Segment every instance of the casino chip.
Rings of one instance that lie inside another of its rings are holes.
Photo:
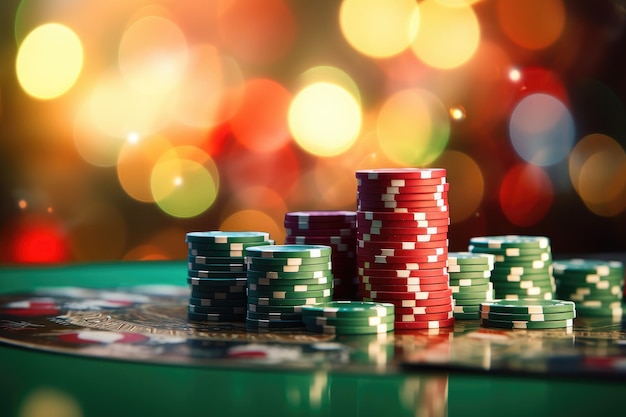
[[[318,211],[297,211],[284,213],[284,225],[286,232],[285,245],[323,246],[329,247],[332,275],[334,280],[333,299],[353,300],[358,298],[356,256],[356,213],[351,211],[316,210]]]
[[[391,332],[394,328],[395,315],[394,304],[373,302],[347,301],[334,301],[326,303],[302,307],[302,320],[307,330],[312,332],[321,333],[349,335],[356,334],[375,334]]]
[[[395,308],[394,329],[428,329],[453,326],[453,292],[449,284],[448,265],[448,227],[450,223],[448,204],[448,185],[446,181],[446,170],[439,168],[389,168],[391,169],[356,170],[357,186],[356,236],[357,240],[356,259],[360,295],[363,301],[392,304]],[[412,309],[423,310],[418,313],[411,313]]]
[[[476,253],[468,252],[449,252],[448,257],[449,284],[452,290],[452,295],[456,302],[461,300],[465,301],[464,305],[455,305],[454,318],[462,320],[475,319],[479,319],[479,315],[478,308],[481,302],[492,300],[493,292],[493,285],[490,280],[491,272],[494,268],[495,256],[491,254]],[[458,309],[455,307],[463,307]]]
[[[190,290],[190,295],[188,309],[188,319],[192,321],[213,321],[217,322],[230,321],[245,321],[246,315],[247,297],[245,291],[247,283],[247,269],[244,256],[244,250],[251,246],[269,245],[274,243],[266,232],[241,232],[206,231],[202,232],[189,232],[185,235],[188,249],[188,267],[187,280]]]
[[[571,328],[576,315],[576,308],[573,302],[565,300],[497,300],[481,303],[479,310],[481,326],[486,327],[508,329],[526,329],[533,330],[548,329]]]
[[[247,282],[247,306],[246,325],[248,329],[258,330],[269,329],[286,329],[304,326],[301,310],[304,305],[323,303],[331,300],[333,295],[332,248],[326,245],[287,244],[283,245],[265,245],[246,248]]]
[[[624,268],[622,262],[574,258],[565,260],[557,260],[553,262],[557,297],[564,300],[575,302],[579,317],[611,317],[617,320],[621,320],[623,316],[623,310],[622,306],[624,290]]]
[[[501,236],[470,237],[469,252],[476,254],[491,254],[494,260],[490,278],[493,284],[495,299],[520,300],[529,298],[550,300],[555,298],[555,282],[553,274],[552,256],[549,238],[541,236],[505,235]]]

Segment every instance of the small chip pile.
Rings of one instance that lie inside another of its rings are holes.
[[[435,329],[454,325],[452,292],[449,286],[447,269],[449,213],[447,193],[446,170],[439,168],[424,169],[416,168],[356,170],[357,186],[357,261],[360,292],[364,301],[389,303],[395,305],[395,329]]]
[[[302,306],[302,319],[308,331],[328,334],[347,335],[388,333],[394,329],[394,304],[352,301],[334,301],[323,304]]]
[[[245,260],[245,249],[249,246],[268,245],[274,242],[269,239],[269,233],[263,232],[240,232],[204,231],[186,233],[186,241],[188,249],[188,275],[187,279],[191,292],[188,307],[188,319],[195,321],[244,321],[246,314],[246,290],[247,276]]]
[[[576,315],[576,310],[575,305],[572,301],[552,300],[528,300],[497,300],[481,303],[480,308],[480,324],[484,327],[506,329],[525,329],[532,330],[555,329],[569,329],[573,327],[573,322]]]
[[[624,270],[622,262],[616,261],[593,260],[585,259],[554,260],[554,274],[556,282],[556,293],[559,299],[570,300],[575,302],[579,317],[612,317],[621,319],[623,315],[622,305],[624,286]]]
[[[450,278],[450,287],[452,291],[452,296],[455,302],[454,307],[454,315],[455,319],[478,319],[480,304],[485,301],[493,300],[493,285],[490,279],[494,264],[495,256],[491,254],[487,254],[466,252],[450,252],[448,255],[448,270]]]
[[[316,211],[307,211],[287,212],[284,217],[284,225],[286,232],[285,244],[323,245],[332,247],[331,261],[334,280],[334,299],[352,300],[357,298],[356,238],[356,213],[352,211],[341,211],[320,210]]]
[[[303,326],[301,309],[303,305],[325,303],[333,300],[333,282],[331,256],[331,247],[323,245],[265,245],[246,248],[247,282],[247,291],[248,299],[246,319],[246,327],[250,329],[270,329],[295,328]]]
[[[506,235],[500,236],[474,237],[470,239],[469,251],[473,253],[487,253],[495,256],[494,268],[491,274],[491,279],[494,289],[494,299],[519,300],[528,298],[550,300],[554,298],[555,284],[553,275],[552,256],[549,238],[541,236]]]

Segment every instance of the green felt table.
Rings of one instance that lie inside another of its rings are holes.
[[[302,370],[185,366],[104,359],[45,352],[0,344],[0,416],[33,417],[24,406],[29,396],[46,389],[61,393],[74,401],[80,407],[80,415],[88,417],[139,416],[273,416],[294,415],[301,416],[394,416],[439,415],[460,416],[525,416],[586,415],[603,416],[621,410],[618,415],[624,415],[624,394],[626,390],[626,381],[572,379],[514,375],[497,375],[456,372],[414,371],[400,367],[374,366],[353,371],[331,370]],[[43,267],[5,267],[0,270],[0,293],[26,291],[45,286],[63,286],[104,287],[150,284],[172,284],[185,286],[185,263],[180,261],[101,263]],[[443,381],[447,386],[442,410],[441,392],[431,392],[429,388]]]

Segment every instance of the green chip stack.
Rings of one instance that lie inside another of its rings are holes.
[[[342,335],[359,335],[387,333],[394,329],[395,312],[395,306],[390,303],[367,302],[361,301],[335,301],[327,303],[302,307],[302,318],[307,330],[318,333]]]
[[[553,300],[535,300],[528,299],[524,300],[497,300],[481,303],[480,308],[480,323],[482,327],[505,329],[519,329],[534,330],[563,329],[572,330],[576,312],[575,304],[571,301]]]
[[[493,254],[495,258],[494,269],[490,272],[494,290],[494,298],[508,300],[538,299],[549,300],[554,299],[555,284],[553,272],[551,248],[549,238],[541,236],[506,235],[500,236],[472,237],[469,243],[469,251],[473,253]]]
[[[248,298],[246,320],[247,328],[256,330],[267,329],[278,329],[303,327],[301,309],[306,305],[323,303],[331,301],[333,296],[333,280],[331,256],[331,247],[323,245],[264,245],[246,248],[247,282],[247,292]]]
[[[573,301],[576,305],[577,310],[580,317],[612,317],[616,319],[621,319],[623,315],[624,270],[622,262],[612,261],[581,259],[554,260],[554,274],[556,282],[556,294],[561,299]]]
[[[246,316],[246,290],[247,276],[244,250],[250,246],[268,245],[273,243],[266,232],[240,232],[205,231],[186,233],[186,241],[188,249],[188,274],[187,281],[191,291],[188,307],[188,319],[192,321],[244,321]]]
[[[495,255],[490,254],[463,252],[448,252],[448,269],[450,286],[455,304],[454,309],[454,319],[479,319],[479,305],[485,301],[493,300],[493,285],[490,280],[491,272],[494,268]]]

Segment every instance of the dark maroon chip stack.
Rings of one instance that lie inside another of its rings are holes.
[[[306,211],[286,212],[284,220],[286,232],[285,244],[322,245],[330,246],[332,250],[331,257],[334,287],[333,300],[358,300],[358,285],[356,261],[356,211],[341,211],[319,210],[316,211]]]
[[[447,268],[449,214],[446,170],[439,168],[422,169],[416,168],[358,170],[356,174],[358,187],[357,200],[357,263],[360,295],[364,301],[388,302],[395,304],[395,329],[435,329],[454,325],[452,296]]]

